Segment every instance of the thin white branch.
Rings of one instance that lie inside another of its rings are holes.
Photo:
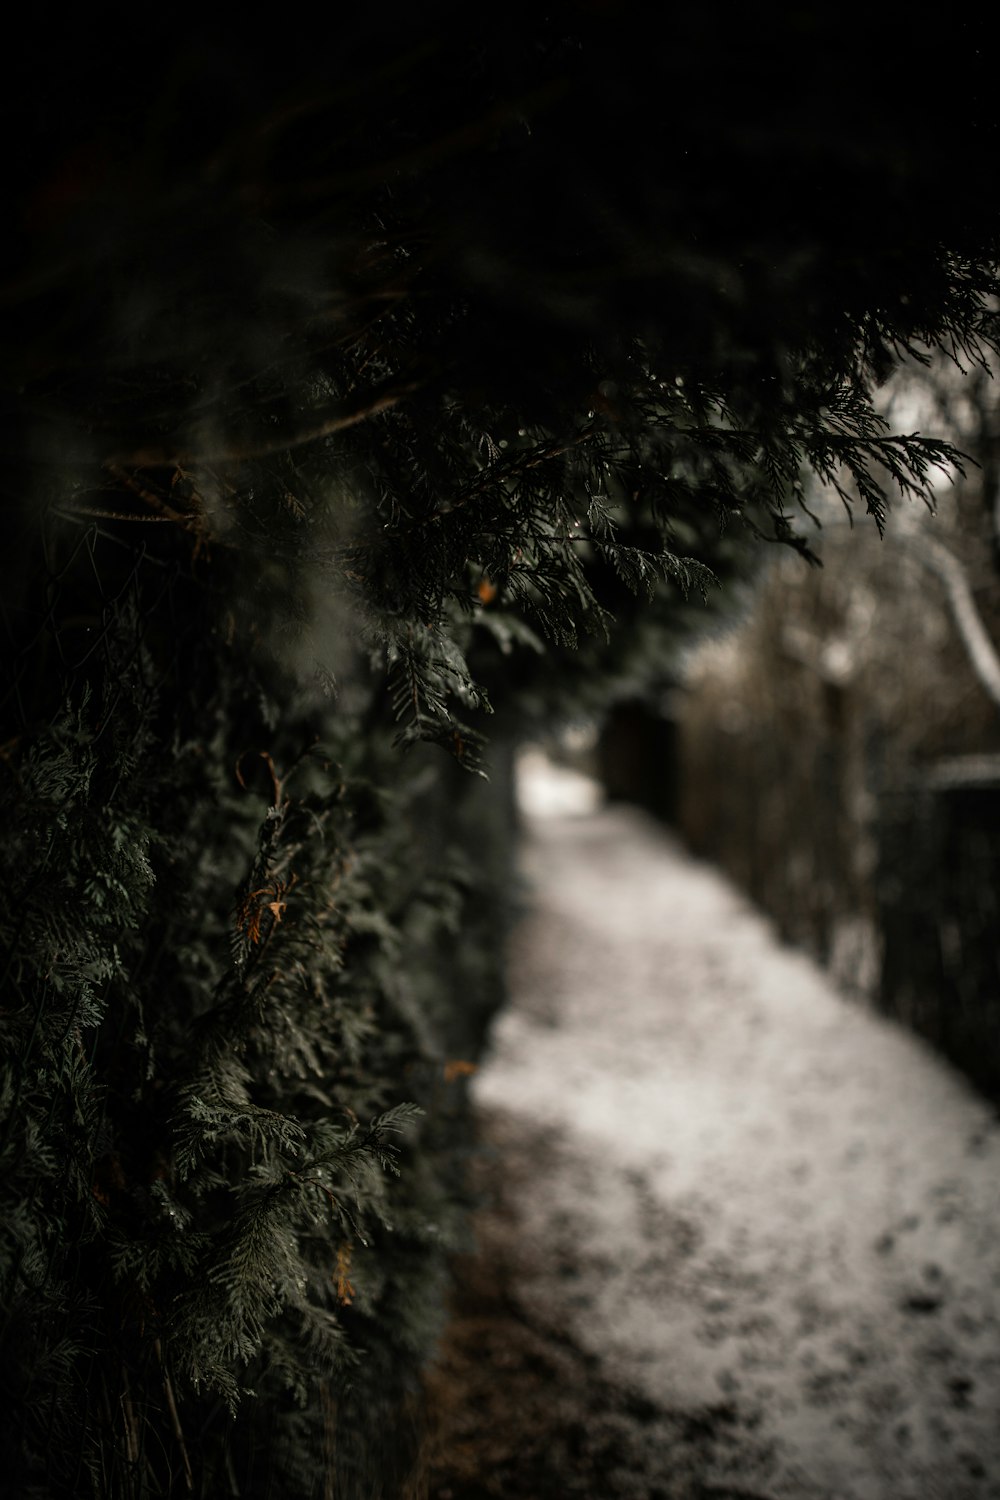
[[[899,537],[910,549],[914,557],[940,580],[943,585],[951,612],[971,666],[984,689],[996,705],[1000,708],[1000,657],[983,624],[975,603],[964,566],[942,543],[918,532],[905,532]]]

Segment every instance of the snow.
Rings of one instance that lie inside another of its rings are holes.
[[[668,1410],[724,1415],[729,1439],[706,1456],[706,1483],[776,1500],[974,1500],[1000,1496],[1000,1129],[994,1111],[915,1037],[843,998],[807,958],[778,944],[766,921],[719,875],[690,858],[665,830],[634,809],[601,806],[594,785],[535,756],[521,766],[521,801],[528,813],[523,865],[534,895],[510,953],[513,1001],[494,1029],[492,1051],[475,1084],[476,1099],[509,1149],[530,1152],[531,1170],[518,1175],[516,1214],[541,1268],[519,1290],[526,1311],[597,1358],[603,1374]]]

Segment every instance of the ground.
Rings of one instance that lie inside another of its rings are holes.
[[[438,1425],[430,1458],[431,1500],[545,1500],[556,1495],[714,1500],[990,1500],[1000,1493],[1000,1133],[995,1111],[915,1038],[840,995],[805,957],[783,947],[741,896],[637,810],[596,807],[591,789],[536,762],[524,774],[529,816],[523,867],[532,895],[511,950],[513,1002],[496,1027],[491,1053],[476,1083],[482,1139],[477,1253],[462,1262],[453,1321],[430,1385]]]

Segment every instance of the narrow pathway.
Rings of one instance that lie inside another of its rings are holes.
[[[622,1451],[663,1444],[663,1482],[618,1475],[611,1492],[797,1500],[977,1500],[1000,1496],[1000,1129],[993,1110],[915,1038],[840,997],[807,959],[777,944],[767,923],[719,876],[693,860],[644,814],[616,807],[579,814],[550,812],[561,784],[536,767],[528,798],[541,809],[531,820],[524,858],[533,907],[518,929],[512,957],[514,1003],[495,1028],[493,1051],[475,1086],[504,1180],[508,1302],[526,1326],[565,1346],[603,1391],[628,1393],[620,1409],[633,1413]],[[535,1401],[557,1401],[557,1392],[536,1387]],[[587,1493],[577,1474],[564,1492]]]

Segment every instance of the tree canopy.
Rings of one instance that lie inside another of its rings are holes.
[[[13,162],[17,228],[8,247],[7,449],[32,471],[14,480],[83,515],[112,510],[146,526],[172,518],[199,542],[268,552],[267,577],[298,602],[304,568],[319,569],[320,588],[353,597],[393,664],[393,691],[409,732],[456,739],[455,699],[478,700],[462,659],[470,619],[568,642],[601,624],[604,581],[702,588],[706,563],[727,561],[717,535],[737,521],[810,552],[800,521],[803,471],[811,469],[883,522],[888,493],[921,494],[931,468],[956,461],[946,442],[887,431],[871,407],[871,390],[900,354],[939,344],[969,362],[990,337],[997,222],[980,174],[994,137],[980,56],[962,32],[943,48],[876,22],[856,36],[818,8],[726,20],[681,7],[662,42],[636,7],[560,6],[523,25],[472,19],[449,4],[339,25],[327,41],[290,26],[269,41],[206,19],[192,32],[145,23],[39,42],[25,74],[46,73],[51,88],[16,105],[28,148]]]

